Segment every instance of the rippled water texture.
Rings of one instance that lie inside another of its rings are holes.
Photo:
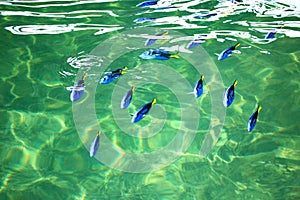
[[[0,199],[141,199],[208,199],[236,199],[289,200],[300,199],[300,139],[299,134],[300,76],[300,3],[296,0],[260,0],[237,2],[222,0],[199,0],[195,1],[173,0],[170,8],[158,9],[154,7],[135,7],[140,1],[128,1],[90,0],[83,1],[21,0],[0,1],[0,26],[1,66],[0,123],[1,130],[0,149]],[[237,79],[238,83],[235,89],[235,100],[227,110],[225,119],[215,116],[214,109],[225,113],[225,108],[217,109],[222,97],[215,99],[214,95],[231,85]],[[149,48],[168,47],[173,53],[177,52],[180,58],[163,61],[142,60],[138,56]],[[85,93],[78,102],[72,103],[67,89],[79,80],[84,72],[88,73]],[[130,123],[131,115],[141,106],[156,97],[157,101],[149,115],[135,125]],[[124,66],[128,67],[127,73],[109,85],[101,85],[97,83],[105,71],[111,71]],[[148,154],[162,149],[179,135],[180,139],[173,150],[159,154],[150,164],[157,170],[147,171],[151,166],[146,166]],[[132,85],[136,86],[132,103],[127,110],[119,110],[119,100]],[[198,99],[192,95],[193,87],[202,72],[205,77],[205,94]],[[89,156],[89,147],[99,128],[102,132],[100,148],[94,159]],[[262,107],[256,127],[251,133],[247,132],[247,121],[259,103]],[[218,62],[216,54],[239,42],[241,44],[229,58]],[[168,31],[165,40],[160,40],[148,47],[143,46],[147,37]],[[203,43],[192,49],[186,47],[196,36],[201,38]],[[125,152],[146,155],[138,160],[129,160]],[[138,45],[121,49],[135,36]],[[275,28],[277,32],[274,39],[265,39],[266,34]],[[172,162],[165,164],[171,156],[177,157]],[[85,103],[94,101],[94,108]],[[91,115],[95,116],[95,121],[89,121]],[[213,73],[214,66],[219,73]]]

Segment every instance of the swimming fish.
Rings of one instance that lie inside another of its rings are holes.
[[[121,102],[121,108],[124,109],[128,107],[131,102],[133,93],[134,91],[134,86],[132,86],[132,87],[124,96]]]
[[[226,58],[232,54],[235,49],[239,46],[240,46],[240,43],[239,43],[235,44],[235,45],[228,48],[223,51],[219,54],[217,54],[218,58],[218,60],[222,60]]]
[[[154,98],[152,101],[146,104],[145,104],[141,107],[139,109],[133,116],[131,122],[134,123],[138,122],[139,121],[144,118],[146,114],[150,111],[151,107],[156,103],[156,99]]]
[[[136,19],[132,22],[138,23],[153,22],[158,18],[139,18],[137,19]]]
[[[194,87],[194,95],[196,98],[200,97],[203,93],[204,92],[203,85],[204,77],[202,74],[201,77],[196,83]]]
[[[223,104],[225,107],[229,107],[232,103],[234,99],[235,94],[234,93],[234,88],[237,84],[238,82],[236,79],[233,84],[225,91],[223,99]]]
[[[85,73],[82,78],[82,79],[77,82],[74,86],[75,87],[71,87],[69,88],[70,90],[70,99],[72,102],[80,99],[84,92],[84,79],[86,78],[87,74],[88,73]]]
[[[137,7],[147,7],[155,5],[158,3],[158,0],[154,0],[152,1],[145,1],[140,3],[135,6]]]
[[[96,154],[99,147],[100,141],[100,132],[99,130],[95,138],[90,147],[90,157],[96,156],[94,155]]]
[[[275,38],[276,32],[277,34],[277,30],[275,28],[273,29],[269,32],[267,34],[265,37],[265,39],[271,39]],[[278,28],[280,28],[280,29],[284,27],[285,26],[282,26]]]
[[[216,13],[206,11],[202,11],[204,12],[195,13],[193,17],[197,19],[201,19],[208,18],[214,16],[215,16],[218,14]]]
[[[172,54],[168,51],[165,51],[161,49],[156,49],[158,50],[150,50],[143,53],[139,55],[140,58],[144,59],[163,60],[167,60],[171,58],[178,58],[180,57],[176,54]]]
[[[145,41],[145,46],[148,46],[155,43],[157,39],[149,39],[151,38],[147,39],[146,43]],[[168,31],[166,31],[166,32],[155,35],[157,36],[161,36],[169,34],[168,33]]]
[[[257,121],[259,111],[260,112],[262,108],[261,106],[258,106],[257,109],[252,115],[249,119],[248,122],[248,131],[251,132],[255,126]]]
[[[106,72],[104,73],[104,77],[100,79],[99,83],[102,84],[108,84],[112,82],[114,80],[120,77],[121,75],[126,74],[125,70],[129,69],[125,66],[126,67],[121,68],[111,72]]]
[[[193,48],[205,42],[205,40],[203,39],[194,39],[194,40],[190,42],[187,46],[187,48]]]

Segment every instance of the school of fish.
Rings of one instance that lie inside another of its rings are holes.
[[[139,55],[140,58],[146,60],[168,60],[172,58],[176,59],[180,58],[178,52],[175,53],[161,49],[151,49],[144,52]],[[85,72],[81,79],[72,87],[67,88],[70,92],[70,99],[72,102],[77,101],[83,96],[85,87],[84,82],[88,74]],[[134,114],[129,114],[132,116],[131,121],[132,123],[136,123],[143,119],[150,111],[152,107],[158,101],[154,97],[150,102],[146,103],[139,108]],[[99,84],[107,84],[111,83],[122,75],[126,74],[127,67],[126,66],[110,72],[105,72],[103,77],[100,79]],[[235,88],[238,84],[238,80],[235,80],[225,91],[223,97],[223,104],[226,108],[232,105],[235,98]],[[167,1],[150,0],[139,3],[136,7],[150,7],[156,9],[165,9],[174,7]],[[201,75],[194,85],[193,92],[195,98],[198,98],[204,94],[204,75]],[[251,132],[256,125],[259,114],[262,108],[259,104],[249,119],[247,126],[247,131]],[[240,43],[236,43],[236,44],[227,48],[217,55],[217,60],[221,61],[231,56],[240,45]],[[134,85],[124,95],[121,101],[120,108],[124,109],[128,108],[132,101],[134,92]],[[100,142],[100,132],[99,130],[90,146],[90,157],[95,156],[99,148]],[[201,34],[187,45],[187,48],[194,48],[204,42],[207,35]],[[201,13],[196,13],[194,17],[199,19],[211,17],[217,15],[217,13],[205,12],[199,12]],[[133,21],[137,23],[151,22],[156,20],[156,18],[139,18]],[[265,39],[275,39],[276,29],[272,29],[265,37]],[[145,41],[145,46],[151,45],[162,39],[150,38]],[[157,37],[167,35],[168,31],[154,35]],[[278,29],[285,27],[281,26]],[[239,2],[238,0],[233,2]],[[162,41],[166,43],[166,40]]]

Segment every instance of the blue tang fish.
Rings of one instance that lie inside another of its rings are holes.
[[[233,84],[225,91],[223,99],[223,104],[225,107],[229,107],[232,103],[234,99],[235,94],[234,93],[234,88],[237,84],[238,82],[236,79]]]
[[[251,132],[255,126],[257,121],[259,111],[260,112],[262,108],[261,106],[258,106],[257,109],[252,115],[249,119],[248,122],[248,131]]]
[[[235,45],[228,48],[223,51],[219,54],[217,54],[218,58],[218,60],[222,60],[230,56],[237,47],[240,46],[240,43],[239,43],[235,44]]]
[[[201,77],[196,83],[194,87],[194,95],[196,98],[200,97],[203,93],[204,92],[203,85],[204,77],[202,74]]]
[[[82,79],[77,82],[74,86],[75,87],[71,87],[69,88],[70,90],[70,99],[72,102],[80,99],[84,92],[84,79],[86,78],[87,74],[88,73],[85,73],[82,78]]]
[[[121,68],[111,72],[106,72],[104,73],[104,77],[100,79],[99,83],[102,84],[108,84],[112,82],[114,80],[120,77],[121,75],[126,74],[125,70],[129,69],[127,67],[123,67],[121,70]]]
[[[94,155],[96,154],[99,147],[100,141],[100,132],[99,130],[95,138],[90,147],[90,157],[96,156]]]
[[[201,44],[205,42],[205,40],[203,39],[196,39],[192,41],[187,45],[187,48],[193,48],[200,45]]]
[[[157,4],[158,0],[154,0],[152,1],[145,1],[140,3],[135,6],[137,7],[147,7],[152,6]]]
[[[150,111],[151,107],[156,103],[156,99],[154,98],[152,101],[146,104],[145,104],[140,108],[139,109],[133,116],[131,122],[134,123],[138,122],[139,121],[144,118],[146,114]]]
[[[180,57],[176,54],[172,54],[168,51],[160,50],[162,49],[159,49],[155,50],[150,50],[145,52],[138,56],[141,57],[139,58],[150,60],[148,59],[159,60],[167,60],[171,58],[178,58]]]
[[[136,19],[132,22],[138,23],[151,22],[153,22],[157,19],[155,18],[140,18]]]
[[[265,37],[265,39],[271,39],[275,38],[276,32],[277,34],[277,30],[275,28],[273,29],[269,32],[267,34]],[[282,26],[278,28],[280,28],[280,29],[284,27],[285,26]]]
[[[155,43],[157,39],[147,39],[146,43],[145,41],[145,46],[148,46]],[[155,35],[157,36],[161,36],[169,34],[168,33],[168,31],[166,31],[166,32]]]
[[[132,86],[132,87],[124,96],[121,102],[121,108],[124,109],[128,107],[132,100],[132,96],[134,91],[134,86]]]

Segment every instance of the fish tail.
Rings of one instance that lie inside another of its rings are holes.
[[[128,70],[127,66],[125,66],[124,65],[123,70]]]
[[[235,87],[237,85],[238,81],[239,80],[235,80],[233,84]]]
[[[233,46],[236,48],[240,46],[240,43],[238,43]]]
[[[201,79],[203,82],[204,78],[204,75],[201,75]]]
[[[131,88],[132,92],[134,91],[134,86],[133,84]]]
[[[176,54],[172,55],[171,54],[170,58],[174,58],[178,59],[180,57]]]
[[[156,102],[156,98],[154,98],[151,103],[153,106]]]
[[[257,109],[258,114],[262,109],[263,108],[259,105]]]
[[[97,136],[100,137],[101,132],[99,131],[98,130]]]
[[[84,80],[87,76],[88,75],[86,71],[82,77],[82,80]]]

